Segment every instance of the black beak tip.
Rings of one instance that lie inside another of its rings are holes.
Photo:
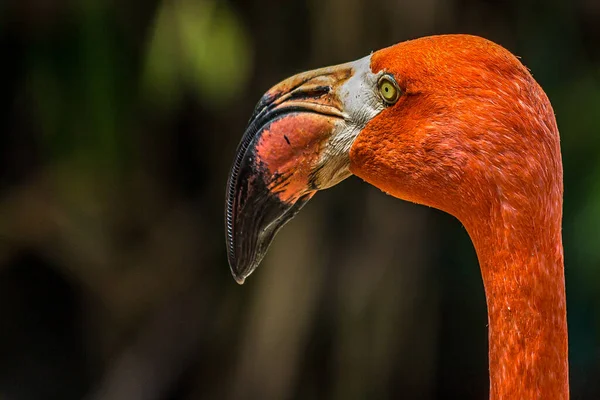
[[[261,262],[265,255],[269,246],[278,230],[297,214],[306,202],[312,197],[312,193],[304,196],[290,204],[282,202],[266,190],[253,190],[257,197],[253,198],[250,202],[253,206],[252,211],[248,210],[235,215],[236,224],[240,229],[240,234],[232,228],[232,240],[227,242],[230,250],[229,263],[232,275],[236,282],[241,285],[245,282],[246,278],[251,275]],[[261,217],[255,219],[257,215]]]
[[[264,235],[260,232],[250,232],[254,233],[250,235],[238,235],[237,240],[229,244],[232,250],[229,255],[229,263],[232,276],[239,285],[243,285],[248,276],[252,274],[262,260],[266,249],[271,241],[270,239],[264,240]],[[251,226],[252,230],[263,228],[260,226]]]
[[[255,268],[249,268],[244,262],[240,262],[238,259],[231,256],[228,261],[229,261],[230,269],[232,276],[236,282],[240,285],[244,284],[246,279],[252,272]]]
[[[232,273],[234,279],[239,285],[243,285],[245,281],[246,278],[242,275],[237,275],[236,273]]]

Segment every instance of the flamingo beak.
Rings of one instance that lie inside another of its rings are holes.
[[[344,117],[336,93],[336,87],[352,73],[348,68],[337,69],[337,67],[300,74],[284,81],[267,92],[258,104],[235,155],[234,163],[229,176],[227,195],[226,218],[228,257],[231,270],[236,281],[241,284],[256,268],[264,256],[277,231],[296,214],[320,187],[315,171],[319,164],[325,146],[335,127]]]
[[[240,284],[254,271],[264,256],[277,231],[296,214],[317,191],[334,185],[349,176],[349,149],[364,121],[353,121],[351,109],[360,101],[360,82],[364,81],[364,70],[370,73],[369,60],[365,58],[355,62],[302,73],[285,80],[268,91],[259,102],[237,149],[227,184],[226,201],[226,240],[229,264],[235,280]],[[359,113],[361,118],[368,114],[361,109]]]

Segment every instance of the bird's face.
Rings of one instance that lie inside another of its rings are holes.
[[[459,208],[469,208],[469,199],[475,199],[488,190],[475,190],[486,180],[492,155],[509,147],[517,158],[519,143],[515,142],[512,123],[500,114],[509,114],[519,98],[518,92],[528,92],[527,71],[508,51],[483,39],[463,36],[441,36],[406,42],[374,53],[355,62],[298,74],[273,87],[260,100],[237,150],[227,187],[226,221],[228,256],[233,275],[240,284],[259,264],[278,229],[291,219],[316,192],[334,185],[353,174],[397,197],[443,209],[456,215]],[[514,86],[501,86],[507,76],[514,78]],[[498,158],[498,167],[506,161]],[[493,131],[498,134],[481,136]],[[505,93],[498,97],[497,89]]]
[[[293,217],[316,192],[334,185],[351,175],[349,153],[354,140],[369,122],[387,106],[378,89],[382,84],[390,92],[397,90],[391,81],[387,81],[384,73],[374,73],[371,69],[371,55],[357,61],[337,66],[320,69],[296,75],[271,88],[258,103],[237,151],[227,186],[226,221],[228,256],[233,275],[240,284],[256,267],[263,257],[277,230]]]

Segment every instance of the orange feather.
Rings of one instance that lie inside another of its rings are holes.
[[[350,168],[353,173],[395,197],[439,208],[455,216],[464,224],[475,246],[480,264],[487,298],[489,326],[490,395],[492,399],[568,399],[568,378],[566,304],[561,230],[563,185],[559,135],[552,107],[546,95],[525,67],[507,50],[485,39],[464,35],[448,35],[424,38],[402,43],[374,53],[371,62],[373,72],[384,70],[393,74],[404,93],[398,103],[382,112],[367,124],[352,146],[350,154]]]

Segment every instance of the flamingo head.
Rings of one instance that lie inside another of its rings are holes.
[[[353,62],[298,74],[271,88],[258,103],[237,151],[227,184],[226,221],[226,237],[229,263],[235,279],[240,284],[258,266],[278,229],[291,219],[317,191],[331,187],[353,174],[396,197],[441,209],[456,216],[467,226],[473,215],[494,213],[497,199],[507,200],[508,207],[517,207],[522,190],[545,190],[551,186],[552,173],[560,170],[558,135],[549,101],[523,65],[507,50],[485,39],[464,35],[444,35],[408,41],[379,51]],[[504,199],[507,193],[516,193],[516,199]]]

